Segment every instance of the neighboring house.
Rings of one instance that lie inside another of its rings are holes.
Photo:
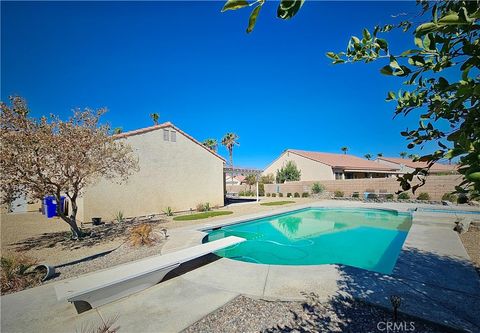
[[[79,220],[84,221],[90,221],[92,217],[101,217],[106,220],[113,219],[118,212],[122,212],[125,217],[141,216],[161,213],[168,205],[175,211],[195,209],[197,204],[209,202],[211,206],[224,206],[224,179],[223,170],[225,161],[221,156],[207,148],[199,142],[167,121],[167,123],[120,134],[113,136],[119,140],[123,140],[132,147],[139,160],[139,171],[130,176],[127,182],[120,184],[104,179],[100,180],[94,185],[87,188],[79,203]]]
[[[376,161],[378,163],[385,166],[397,168],[401,174],[409,173],[413,171],[417,168],[426,168],[428,164],[427,162],[415,162],[410,159],[399,158],[389,157],[378,157]],[[436,163],[432,165],[429,171],[430,174],[453,174],[457,173],[458,165],[454,164],[448,165],[446,164]]]
[[[232,178],[231,175],[226,174],[225,179],[226,186],[227,185],[240,185],[244,183],[245,177],[246,176],[240,175],[234,175],[233,180],[232,182]]]
[[[285,151],[263,171],[263,175],[274,174],[289,161],[293,161],[301,172],[301,181],[345,179],[372,178],[385,178],[398,174],[397,168],[379,164],[379,163],[354,156],[345,154],[339,154],[316,152],[289,149]]]

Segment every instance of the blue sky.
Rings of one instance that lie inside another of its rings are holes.
[[[340,153],[340,146],[349,146],[349,153],[361,156],[366,153],[396,156],[402,151],[407,151],[406,142],[399,132],[418,123],[414,117],[392,119],[395,104],[384,101],[387,91],[400,89],[402,79],[382,76],[379,72],[380,63],[367,64],[331,65],[325,55],[326,51],[343,51],[352,33],[360,36],[362,28],[392,22],[390,15],[418,12],[414,2],[331,2],[307,1],[297,16],[288,22],[275,18],[277,2],[268,2],[261,11],[254,33],[246,35],[249,9],[220,13],[222,2],[110,2],[48,3],[2,2],[2,22],[1,97],[4,102],[9,95],[16,94],[26,98],[34,116],[55,113],[67,118],[73,107],[109,108],[103,120],[115,127],[122,127],[126,131],[151,125],[150,113],[159,112],[161,122],[169,120],[199,140],[211,137],[220,139],[225,132],[234,131],[240,136],[240,145],[234,152],[235,165],[265,167],[284,150],[289,148]],[[412,34],[393,33],[388,37],[393,51],[413,46]],[[220,153],[226,157],[227,151],[220,147]]]

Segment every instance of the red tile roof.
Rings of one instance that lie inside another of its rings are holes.
[[[340,154],[328,153],[316,152],[297,150],[293,150],[289,149],[287,151],[304,157],[313,160],[330,166],[336,168],[344,169],[365,170],[392,171],[398,170],[395,168],[389,167],[373,161],[368,160],[354,156],[345,154]]]
[[[428,164],[427,162],[414,162],[413,160],[401,158],[389,157],[378,157],[379,160],[382,160],[394,163],[401,164],[411,168],[426,168]],[[434,163],[430,169],[430,172],[452,172],[457,170],[458,166],[459,165],[453,164],[449,165],[438,163]]]
[[[195,139],[191,136],[181,130],[170,122],[166,122],[164,123],[152,126],[131,131],[113,135],[113,138],[117,139],[131,137],[129,136],[139,135],[153,131],[165,128],[169,128],[169,127],[174,129],[179,133],[183,135],[188,139],[192,141],[220,159],[225,162],[224,158],[215,152],[211,150]]]

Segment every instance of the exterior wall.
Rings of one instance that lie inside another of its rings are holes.
[[[353,192],[360,192],[360,195],[368,189],[371,189],[378,193],[381,190],[385,190],[390,193],[394,193],[400,190],[399,183],[395,178],[376,178],[372,179],[359,179],[320,181],[320,183],[326,187],[326,191],[332,192],[339,190],[344,192],[345,197],[351,196]],[[461,175],[432,176],[427,177],[425,185],[419,188],[414,195],[409,190],[408,193],[412,199],[422,192],[427,192],[430,196],[432,200],[440,200],[444,193],[454,192],[456,186],[460,184],[462,180]],[[285,197],[287,193],[293,193],[311,192],[311,186],[315,181],[298,182],[290,182],[283,184],[265,184],[265,193],[283,193]]]
[[[276,160],[264,170],[262,174],[265,175],[271,174],[276,175],[277,170],[281,169],[288,161],[293,161],[301,172],[301,181],[322,180],[334,180],[334,175],[331,167],[322,163],[314,161],[290,152],[286,151]]]
[[[112,181],[102,180],[87,189],[79,202],[79,220],[86,222],[97,216],[107,220],[112,219],[120,210],[126,217],[141,216],[161,213],[168,205],[175,211],[194,209],[198,203],[209,202],[211,206],[224,206],[224,190],[223,161],[209,152],[180,133],[176,131],[176,142],[164,141],[162,128],[153,131],[124,138],[132,147],[138,157],[140,170],[128,178],[128,182],[119,185]]]

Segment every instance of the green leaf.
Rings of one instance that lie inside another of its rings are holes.
[[[388,44],[386,40],[385,39],[377,38],[376,41],[379,45],[381,49],[387,52],[388,50]]]
[[[304,0],[281,0],[279,5],[277,9],[277,17],[283,19],[289,19],[296,15],[302,6],[304,2]]]
[[[228,10],[237,10],[237,9],[249,6],[249,3],[245,0],[228,0],[223,7],[221,11],[222,12],[224,12]]]
[[[339,57],[333,52],[327,52],[326,55],[327,57],[333,60],[337,59]]]
[[[363,38],[366,40],[370,40],[371,36],[370,32],[365,28],[363,30]]]
[[[437,25],[436,24],[432,22],[430,22],[422,24],[416,28],[415,32],[415,36],[421,36],[432,31],[434,31],[437,27]]]
[[[396,97],[394,92],[390,91],[390,93],[389,91],[386,99],[387,101],[394,100]]]
[[[387,65],[382,68],[381,68],[380,72],[385,75],[393,75],[393,71],[391,67]]]
[[[259,5],[253,9],[251,13],[249,19],[249,23],[246,32],[249,33],[254,29],[256,22],[258,16],[261,8],[262,8],[262,5]]]

